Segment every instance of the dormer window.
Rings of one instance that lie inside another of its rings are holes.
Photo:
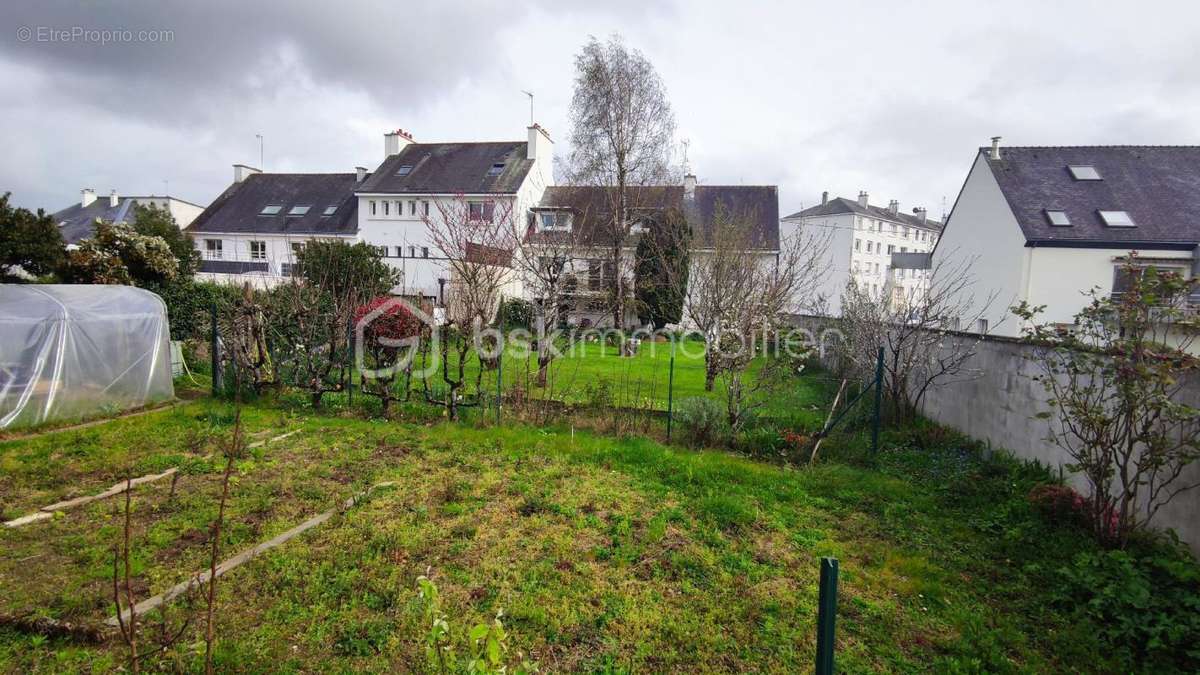
[[[571,217],[569,213],[563,212],[548,211],[540,213],[540,226],[542,231],[569,231],[571,227]]]
[[[260,211],[260,215],[276,215],[280,213],[283,207],[280,205],[267,205]]]
[[[1074,180],[1081,181],[1098,181],[1103,179],[1095,167],[1091,165],[1069,165],[1068,168]]]
[[[504,163],[494,163],[489,169],[487,173],[488,176],[496,176],[503,172],[505,165]]]
[[[1109,227],[1136,227],[1130,215],[1126,211],[1110,210],[1099,210],[1098,212],[1105,225]]]
[[[1046,217],[1049,223],[1054,226],[1070,226],[1071,223],[1065,211],[1053,209],[1046,209],[1045,212]]]
[[[397,176],[406,176],[412,172],[413,166],[406,164],[399,167],[396,173]]]
[[[295,205],[288,211],[288,216],[303,216],[307,214],[311,207],[306,205]]]

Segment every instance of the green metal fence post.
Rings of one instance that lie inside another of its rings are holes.
[[[503,354],[503,350],[502,348],[498,358],[497,365],[496,398],[496,424],[499,425],[501,420],[502,382]]]
[[[882,386],[884,359],[884,349],[881,345],[878,350],[877,363],[874,382],[875,392],[874,412],[872,434],[872,456],[877,455],[879,447],[879,435],[881,423],[882,391]]]
[[[346,385],[348,397],[348,405],[353,406],[353,387],[355,347],[354,342],[355,333],[353,316],[347,321],[347,358],[348,362],[347,367],[348,372]]]
[[[221,371],[221,361],[217,306],[215,302],[210,306],[211,328],[211,342],[210,349],[212,365],[211,369],[212,383],[211,381],[212,396],[217,397],[221,394],[223,382],[223,374]]]
[[[816,675],[830,675],[834,674],[835,628],[837,608],[838,578],[838,559],[824,556],[820,561],[819,604],[818,609],[817,628]]]
[[[674,336],[671,337],[671,349],[669,369],[668,398],[667,440],[671,441],[673,421],[673,379],[675,360],[676,341]]]

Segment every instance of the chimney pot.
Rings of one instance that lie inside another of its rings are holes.
[[[899,208],[899,204],[898,200],[890,200],[888,207],[889,212],[894,215],[898,213]]]
[[[115,208],[119,203],[119,196],[116,190],[114,189],[110,191],[109,200],[109,208]]]
[[[828,191],[823,191],[821,200],[821,204],[824,205],[828,203],[828,195],[829,195]]]
[[[991,138],[991,145],[990,158],[993,160],[1000,160],[1000,146],[1001,136],[995,136]]]
[[[868,192],[864,191],[860,191],[858,197],[858,201],[859,205],[865,208],[869,206],[869,197]]]
[[[96,197],[94,189],[88,188],[81,189],[81,206],[86,207],[95,201]]]
[[[387,157],[398,154],[408,145],[414,142],[411,133],[399,128],[394,131],[385,133],[384,135],[385,147],[385,157]]]

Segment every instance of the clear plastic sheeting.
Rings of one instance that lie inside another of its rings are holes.
[[[169,347],[169,330],[165,304],[156,294],[134,287],[110,285],[36,285],[0,284],[0,430],[32,426],[54,421],[68,421],[110,414],[174,398]]]

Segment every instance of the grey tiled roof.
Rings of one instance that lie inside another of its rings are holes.
[[[1146,243],[1193,244],[1200,242],[1200,146],[1074,146],[1070,147],[1001,147],[999,160],[990,159],[988,147],[980,149],[1027,240],[1046,245],[1088,245],[1110,244],[1144,247]],[[1098,210],[1122,210],[1130,215],[1136,227],[1107,227],[1098,214]],[[1102,177],[1097,181],[1074,180],[1067,165],[1092,165]],[[1071,224],[1067,227],[1050,225],[1045,214],[1046,209],[1066,211]]]
[[[359,192],[458,194],[516,193],[535,161],[527,158],[527,143],[523,141],[505,142],[431,143],[410,144],[395,155],[389,156],[359,188]],[[496,164],[504,164],[503,168],[493,176],[488,172]],[[398,173],[403,166],[411,167],[404,176]]]
[[[76,244],[92,235],[94,231],[94,224],[97,219],[110,222],[132,222],[134,215],[134,199],[128,197],[120,198],[116,207],[109,206],[110,201],[108,196],[101,196],[85,207],[78,203],[54,213],[52,217],[56,223],[60,225],[60,231],[67,244]]]
[[[694,245],[703,247],[711,244],[715,217],[720,207],[752,227],[751,240],[755,246],[764,250],[778,250],[780,241],[777,186],[740,186],[696,185],[694,199],[685,199],[683,186],[675,186],[630,187],[628,202],[632,210],[676,208],[683,212],[692,231]],[[604,225],[611,222],[615,188],[584,186],[560,186],[547,188],[539,204],[539,208],[568,208],[576,214],[573,222],[574,236],[582,243],[602,243]],[[555,233],[543,233],[537,236],[551,235]]]
[[[357,231],[357,200],[353,194],[356,184],[356,174],[266,174],[251,174],[241,182],[232,184],[197,217],[186,230],[191,233],[209,232],[314,235],[354,235]],[[304,216],[287,216],[292,206],[310,206]],[[278,205],[281,209],[277,215],[261,215],[263,206]],[[336,206],[337,210],[330,216],[322,215],[328,206]]]
[[[855,200],[837,197],[823,204],[819,204],[790,215],[785,219],[795,219],[803,217],[845,214],[852,213],[915,227],[920,227],[930,230],[939,231],[943,225],[939,221],[928,218],[922,220],[919,216],[901,211],[894,214],[887,208],[869,204],[865,208]]]

